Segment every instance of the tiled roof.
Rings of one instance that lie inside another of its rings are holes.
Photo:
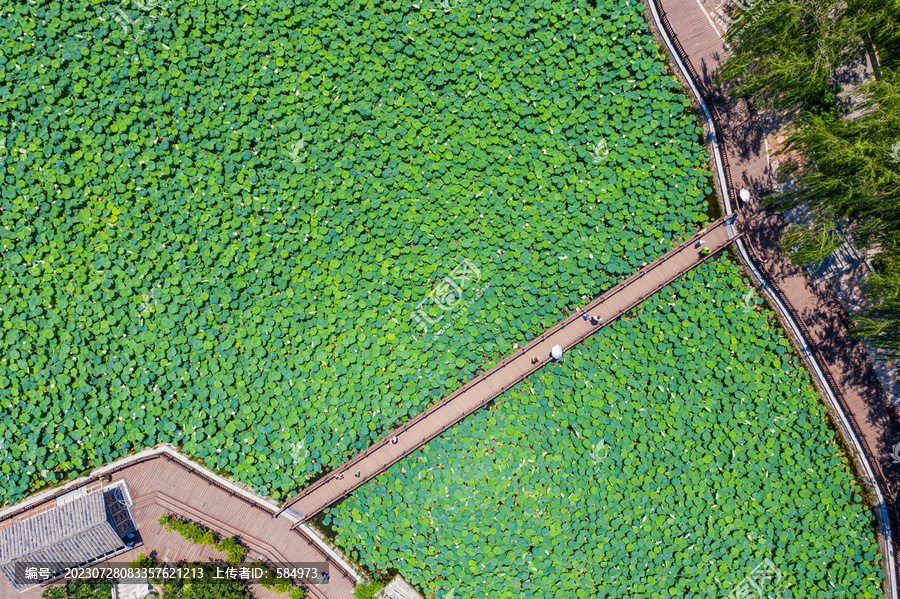
[[[110,521],[102,492],[92,492],[68,501],[64,496],[57,501],[57,506],[0,531],[0,570],[13,586],[20,590],[28,588],[24,581],[14,576],[16,562],[49,568],[53,575],[62,572],[65,567],[85,564],[124,548],[124,544]]]

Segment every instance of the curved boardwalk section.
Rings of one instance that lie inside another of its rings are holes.
[[[478,376],[430,408],[390,432],[379,441],[314,483],[286,502],[282,510],[302,522],[344,497],[467,416],[486,404],[537,370],[550,359],[551,348],[557,344],[566,351],[606,324],[614,320],[711,256],[728,246],[734,240],[732,227],[720,219],[606,292],[570,317],[545,332],[486,372]],[[583,319],[583,314],[600,317],[597,325]],[[701,238],[708,254],[695,246]]]
[[[897,505],[900,500],[900,465],[893,460],[892,449],[900,440],[900,429],[887,410],[888,403],[863,344],[849,336],[847,324],[833,288],[826,282],[813,285],[806,273],[780,251],[778,241],[787,222],[783,214],[765,207],[759,200],[771,192],[771,174],[764,134],[757,115],[744,99],[731,97],[714,81],[714,74],[728,56],[723,41],[696,0],[649,0],[660,16],[667,36],[707,106],[717,127],[711,134],[712,150],[722,162],[726,202],[741,209],[742,216],[738,224],[749,250],[749,256],[790,312],[823,372],[824,382],[840,404],[883,492],[892,537],[888,539],[895,556],[900,548],[900,522]],[[898,565],[893,563],[886,581],[888,596],[897,597],[898,589],[889,582],[898,577]],[[751,191],[751,201],[741,202],[736,191],[741,187]],[[765,255],[769,260],[761,261],[759,255]]]
[[[111,476],[111,481],[102,483],[96,475],[66,490],[75,495],[80,490],[93,490],[125,480],[133,502],[131,512],[142,540],[139,545],[111,558],[109,563],[121,566],[137,557],[140,553],[151,554],[164,561],[206,561],[222,559],[224,554],[185,540],[176,532],[168,532],[158,525],[159,516],[166,514],[176,514],[212,529],[221,536],[238,536],[242,543],[250,549],[246,560],[259,558],[271,563],[328,562],[330,577],[327,583],[306,587],[310,599],[351,599],[357,579],[301,530],[292,530],[281,520],[273,520],[274,508],[254,499],[252,495],[229,485],[226,481],[208,474],[172,452],[155,450],[127,458],[100,471]],[[0,529],[10,526],[52,506],[62,493],[56,493],[0,516]],[[19,594],[0,575],[0,598],[38,599],[44,589],[39,585]],[[252,589],[257,599],[286,599],[284,596],[253,584]]]

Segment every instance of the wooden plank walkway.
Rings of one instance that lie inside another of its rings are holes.
[[[551,346],[561,345],[566,351],[702,262],[705,258],[693,244],[702,237],[713,256],[734,241],[733,230],[720,219],[579,310],[424,412],[388,433],[375,444],[300,492],[277,512],[236,494],[177,461],[159,455],[112,471],[113,480],[126,479],[135,501],[133,512],[144,541],[141,546],[114,558],[120,563],[154,550],[160,558],[196,560],[220,557],[219,553],[188,543],[173,533],[165,533],[156,523],[162,513],[175,513],[195,520],[225,535],[238,535],[251,550],[251,556],[274,562],[330,562],[330,583],[309,588],[310,597],[317,599],[346,599],[352,596],[355,580],[298,527],[300,523],[328,507],[542,367],[548,361]],[[696,0],[652,0],[666,14],[677,37],[678,52],[688,59],[696,82],[700,84],[718,123],[728,181],[726,191],[733,205],[739,204],[735,188],[743,187],[752,191],[752,201],[742,206],[741,227],[755,251],[769,255],[769,263],[760,264],[790,307],[818,355],[888,493],[893,530],[897,530],[896,502],[900,486],[900,467],[892,463],[891,447],[900,441],[900,430],[887,414],[886,401],[862,345],[848,337],[833,291],[827,286],[811,287],[803,272],[777,251],[777,239],[786,223],[782,215],[762,208],[758,199],[769,192],[769,165],[757,116],[744,101],[731,99],[711,79],[725,54],[724,46]],[[21,594],[8,591],[0,577],[0,595],[37,599],[42,589],[36,588]],[[290,527],[275,516],[289,509],[300,514],[299,522]],[[264,589],[254,589],[260,599],[276,599],[280,596]],[[581,318],[586,313],[602,318],[597,326]],[[21,515],[0,519],[0,528],[13,522]]]
[[[301,530],[288,528],[283,520],[273,518],[274,510],[235,493],[199,472],[165,454],[156,454],[148,458],[124,465],[111,471],[112,483],[125,479],[134,502],[131,510],[143,541],[140,545],[113,557],[109,562],[120,566],[144,553],[154,553],[161,560],[209,561],[222,559],[224,554],[187,541],[174,532],[168,532],[158,525],[159,516],[174,513],[206,526],[222,536],[237,536],[250,551],[247,560],[258,558],[271,563],[328,562],[330,577],[326,584],[306,586],[310,599],[351,599],[356,579],[348,573]],[[0,598],[39,599],[43,587],[36,587],[18,594],[0,576]],[[0,528],[8,526],[45,508],[50,502],[17,513],[13,513],[0,520]],[[286,599],[284,596],[254,584],[250,587],[256,599]],[[85,488],[100,487],[99,483],[95,480]]]
[[[876,376],[870,359],[862,343],[848,336],[842,308],[830,283],[826,281],[813,287],[806,273],[779,250],[778,243],[787,221],[782,213],[762,206],[760,199],[771,193],[771,176],[766,143],[758,115],[744,99],[732,97],[712,78],[728,54],[723,43],[697,0],[646,0],[653,2],[681,59],[686,65],[711,112],[716,125],[716,134],[725,167],[728,188],[725,192],[732,206],[740,206],[741,214],[738,224],[756,266],[767,278],[796,320],[849,420],[884,493],[891,525],[894,554],[900,549],[898,505],[900,498],[900,465],[893,462],[892,447],[900,441],[900,427],[889,415],[887,398]],[[742,187],[752,192],[750,202],[740,202],[737,191]],[[759,260],[764,254],[769,260]],[[887,589],[891,595],[896,589]]]
[[[571,316],[543,333],[484,373],[477,376],[433,406],[386,434],[382,439],[306,488],[285,503],[281,510],[292,509],[291,514],[302,522],[341,499],[464,418],[503,393],[543,366],[550,358],[551,347],[558,345],[567,350],[584,340],[587,336],[614,320],[711,256],[725,248],[733,241],[732,228],[719,219],[690,239],[680,244],[627,279],[612,288]],[[710,254],[704,254],[694,245],[700,239],[704,240],[703,248],[709,248]],[[597,325],[583,319],[584,314],[601,317]]]

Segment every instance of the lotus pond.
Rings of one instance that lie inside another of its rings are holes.
[[[336,529],[338,542],[375,572],[395,568],[431,597],[631,598],[756,596],[817,598],[880,597],[882,576],[873,516],[829,427],[827,413],[808,375],[771,313],[756,309],[741,280],[742,269],[724,259],[705,264],[643,304],[640,314],[607,326],[576,349],[443,434],[326,513],[325,523]]]
[[[464,378],[560,318],[564,311],[663,252],[702,219],[706,177],[699,129],[677,84],[660,59],[638,2],[595,2],[400,3],[195,0],[108,5],[79,1],[13,3],[0,17],[6,40],[0,47],[0,323],[0,501],[9,501],[150,444],[169,442],[278,499],[372,441],[381,430],[418,412]],[[471,273],[465,284],[455,274],[462,265]]]

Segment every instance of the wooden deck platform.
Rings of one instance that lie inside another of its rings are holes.
[[[782,215],[762,208],[758,202],[769,190],[769,168],[763,135],[755,114],[743,100],[728,98],[711,79],[725,55],[724,46],[696,0],[659,0],[678,36],[678,40],[719,117],[731,178],[727,192],[737,204],[736,188],[749,188],[753,199],[742,207],[740,227],[757,253],[766,253],[771,260],[761,265],[774,280],[804,326],[831,377],[888,494],[896,532],[896,501],[900,486],[900,465],[892,464],[891,447],[900,441],[900,430],[887,414],[886,402],[863,347],[848,337],[833,293],[827,285],[811,287],[803,272],[777,251],[777,238],[786,223]],[[299,493],[282,507],[301,513],[301,521],[328,507],[536,371],[549,360],[550,348],[556,344],[567,350],[706,259],[693,244],[702,237],[714,256],[735,239],[721,219],[695,237],[683,243],[542,334],[424,412],[388,433],[381,440]],[[165,456],[157,456],[112,470],[113,481],[126,479],[135,502],[132,510],[144,543],[113,559],[117,564],[134,558],[139,553],[154,553],[163,560],[202,560],[221,557],[219,553],[195,545],[161,529],[156,522],[163,513],[176,513],[203,524],[224,536],[237,535],[251,550],[250,556],[273,562],[331,562],[329,584],[309,587],[309,596],[315,599],[350,599],[356,581],[295,525],[274,516],[276,511],[236,494]],[[0,578],[0,599],[37,599],[42,589],[37,587],[19,595]],[[37,505],[22,513],[0,518],[0,529],[29,514]],[[278,594],[257,588],[259,599],[278,599]],[[601,317],[598,326],[582,319],[585,313]]]
[[[108,562],[123,565],[141,553],[152,554],[164,561],[206,561],[223,559],[224,554],[185,540],[176,532],[167,532],[157,524],[162,514],[176,514],[208,527],[223,537],[238,536],[241,542],[250,549],[246,561],[258,558],[270,563],[290,563],[313,562],[328,563],[330,575],[328,583],[306,587],[310,599],[352,599],[356,580],[328,555],[301,530],[288,526],[284,520],[273,518],[274,510],[232,492],[222,485],[165,454],[158,454],[112,470],[110,484],[125,479],[134,502],[132,513],[143,543],[112,558]],[[39,599],[43,587],[35,587],[22,593],[17,592],[0,576],[0,599]],[[44,509],[50,501],[18,513],[14,513],[0,519],[0,528],[7,527]],[[253,584],[251,589],[257,599],[286,599],[286,597]],[[99,488],[100,482],[94,480],[82,488]]]

